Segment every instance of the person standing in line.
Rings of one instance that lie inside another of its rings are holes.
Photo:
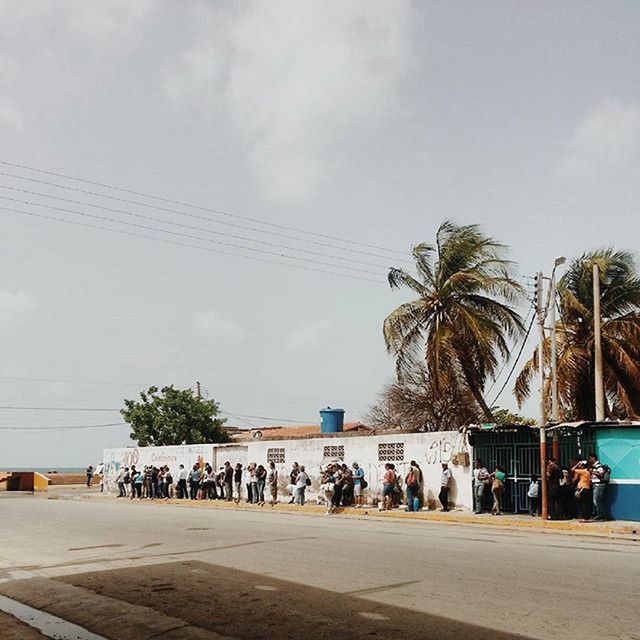
[[[409,470],[405,478],[406,504],[407,502],[406,511],[420,511],[419,491],[421,470],[417,466],[415,460],[411,460]]]
[[[344,478],[342,467],[340,464],[334,464],[334,491],[332,499],[332,503],[334,508],[340,506],[342,498]]]
[[[452,479],[452,472],[448,467],[448,463],[441,463],[442,468],[441,477],[441,486],[439,495],[439,499],[442,505],[441,511],[445,512],[449,512],[449,492]]]
[[[492,515],[502,515],[500,503],[504,489],[504,485],[506,478],[506,474],[501,466],[496,464],[494,472],[490,476],[492,484],[493,504],[491,511]]]
[[[608,520],[606,508],[606,492],[610,479],[611,471],[609,467],[601,464],[594,453],[588,454],[588,459],[593,498],[593,515],[592,519],[595,521],[604,521]]]
[[[389,463],[385,463],[385,472],[383,476],[383,493],[382,510],[391,510],[393,505],[393,497],[396,484],[396,475],[392,465]]]
[[[229,461],[226,461],[224,467],[224,488],[226,501],[233,501],[233,489],[234,471]]]
[[[202,475],[203,498],[209,500],[217,499],[217,495],[215,483],[215,474],[210,464],[206,463],[203,476]]]
[[[87,488],[92,486],[93,474],[93,466],[89,465],[86,470],[86,484]]]
[[[138,499],[142,499],[142,489],[145,476],[141,471],[135,471],[135,475],[132,479],[132,486],[133,488],[131,497],[133,500],[134,494],[135,490],[135,495]]]
[[[540,487],[537,475],[533,474],[531,478],[527,493],[529,499],[530,511],[532,517],[537,517],[539,510],[539,501]]]
[[[157,470],[156,483],[156,496],[159,500],[164,498],[164,467],[162,466]]]
[[[360,508],[363,506],[364,496],[364,490],[366,485],[364,469],[361,468],[357,462],[352,463],[353,475],[353,480],[354,484],[353,487],[355,503],[355,508]]]
[[[198,492],[202,475],[202,472],[198,464],[194,464],[192,469],[189,474],[190,500],[197,500],[198,496]]]
[[[271,498],[270,504],[273,505],[277,504],[278,498],[278,471],[277,473],[275,462],[271,461],[269,464],[269,470],[267,476],[267,485],[268,485]]]
[[[258,503],[258,485],[257,468],[257,464],[254,462],[249,465],[249,472],[252,498],[251,501],[254,504]]]
[[[478,458],[475,462],[473,473],[473,480],[475,503],[475,508],[474,513],[479,514],[487,512],[486,503],[486,499],[490,483],[490,475],[487,468],[483,465],[482,460]]]
[[[297,462],[294,462],[292,468],[290,472],[290,485],[291,498],[288,504],[293,504],[295,500],[295,488],[297,484],[297,477],[299,473],[299,466]]]
[[[164,488],[164,495],[165,501],[173,497],[173,479],[172,474],[168,465],[165,465],[165,473],[164,477],[165,481]]]
[[[554,520],[561,519],[561,499],[560,482],[563,477],[562,471],[555,458],[551,456],[548,460],[546,468],[546,478],[548,489],[548,497],[549,519]]]
[[[296,481],[295,492],[295,503],[300,506],[304,506],[305,502],[305,495],[307,486],[311,485],[310,479],[307,473],[306,473],[304,465],[300,465],[299,470]]]
[[[334,512],[333,495],[335,486],[334,469],[333,465],[330,464],[323,472],[321,468],[321,489],[323,493],[326,506],[326,514],[329,515]]]
[[[236,492],[236,498],[235,500],[238,505],[241,498],[241,492],[243,477],[243,468],[241,463],[237,463],[234,470],[234,481]]]
[[[177,490],[179,499],[187,499],[187,472],[183,464],[180,464],[178,473],[177,478]]]
[[[253,500],[253,493],[251,480],[252,468],[252,463],[249,463],[244,470],[243,479],[247,491],[247,495],[246,502],[250,504]]]
[[[255,472],[256,477],[257,481],[257,503],[262,507],[265,503],[264,495],[266,482],[267,472],[263,465],[258,465]]]
[[[130,499],[133,499],[135,496],[135,489],[134,480],[138,473],[136,469],[135,465],[132,465],[129,472],[130,480]]]
[[[144,477],[143,498],[153,498],[153,484],[152,480],[153,470],[151,466],[147,465],[144,469]]]
[[[573,469],[574,482],[576,489],[575,493],[577,504],[579,518],[581,522],[587,522],[591,515],[592,502],[591,487],[591,475],[587,467],[586,461],[580,461]]]
[[[118,498],[126,496],[125,485],[125,477],[128,472],[128,467],[121,467],[116,477],[116,481],[118,486],[119,493],[118,494]]]

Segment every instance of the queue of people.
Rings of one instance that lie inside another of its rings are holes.
[[[560,466],[554,456],[548,459],[545,466],[544,478],[539,479],[537,475],[532,475],[527,490],[528,508],[532,516],[539,516],[542,490],[541,480],[547,483],[548,518],[552,520],[562,520],[578,518],[582,522],[607,520],[606,497],[607,487],[611,477],[611,468],[599,462],[595,454],[589,454],[586,460],[574,459],[568,466]],[[481,460],[476,459],[473,473],[475,513],[484,513],[489,511],[489,500],[493,497],[491,513],[498,515],[502,514],[500,505],[506,478],[505,470],[498,464],[491,474]]]
[[[266,466],[253,462],[243,466],[240,462],[233,466],[228,461],[216,472],[208,462],[203,467],[196,463],[188,471],[182,463],[174,475],[168,465],[157,467],[150,464],[138,470],[135,465],[120,468],[116,478],[119,498],[158,499],[222,500],[239,502],[244,499],[249,503],[261,505],[277,503],[280,487],[285,485],[290,504],[305,505],[307,489],[312,485],[312,480],[304,465],[294,463],[288,475],[286,484],[280,482],[278,471],[273,461]],[[355,461],[351,466],[337,462],[319,468],[320,498],[326,505],[328,513],[332,513],[339,507],[351,507],[360,508],[365,506],[364,493],[369,485],[363,468]],[[424,491],[425,487],[424,475],[417,462],[412,460],[407,473],[403,477],[392,462],[386,464],[381,489],[382,499],[378,506],[381,511],[400,507],[404,502],[407,511],[420,511],[425,505]],[[439,494],[442,511],[449,511],[449,491],[453,476],[447,464],[443,462]]]

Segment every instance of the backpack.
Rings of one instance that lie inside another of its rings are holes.
[[[417,484],[417,479],[413,471],[410,471],[408,475],[407,474],[406,484],[407,486],[412,487],[416,486],[418,483]]]
[[[604,465],[601,465],[602,470],[601,483],[609,483],[611,479],[611,468],[607,465],[602,464]]]
[[[131,479],[130,476],[129,472],[127,472],[124,477],[123,480],[123,481],[125,484],[129,484]]]
[[[310,478],[307,478],[306,481],[306,486],[311,486],[312,483],[311,482]]]

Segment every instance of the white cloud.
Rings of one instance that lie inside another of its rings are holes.
[[[301,326],[290,335],[285,344],[286,351],[295,352],[310,349],[318,344],[322,336],[331,326],[329,322],[324,320],[319,320]]]
[[[207,120],[221,110],[227,113],[244,143],[247,160],[264,192],[276,200],[295,201],[315,191],[336,167],[340,149],[355,132],[370,132],[396,104],[396,87],[410,63],[413,9],[409,1],[377,2],[358,0],[325,2],[292,0],[253,1],[229,9],[202,4],[193,15],[199,30],[194,42],[182,55],[179,62],[168,71],[165,86],[167,94],[179,104],[195,107]]]
[[[195,330],[202,336],[211,340],[222,340],[236,342],[240,341],[243,336],[243,332],[235,322],[228,318],[222,318],[215,312],[211,310],[207,310],[198,314],[195,318],[193,325]]]
[[[86,103],[93,92],[102,88],[103,76],[108,70],[107,63],[118,57],[126,55],[137,42],[148,17],[157,4],[157,0],[63,0],[39,2],[35,0],[0,0],[0,128],[20,130],[32,113],[41,118],[44,103],[48,113],[59,106],[68,110],[70,105],[64,103],[65,98],[71,97]]]
[[[29,293],[22,291],[14,294],[7,291],[0,290],[0,326],[4,326],[21,318],[27,312],[35,306],[35,298]]]
[[[561,172],[572,177],[591,177],[603,171],[624,168],[637,163],[640,158],[640,105],[622,103],[618,101],[609,100],[601,103],[589,110],[577,125],[560,166]]]

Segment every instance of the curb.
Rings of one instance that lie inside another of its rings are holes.
[[[507,516],[481,516],[459,512],[450,512],[446,514],[436,511],[406,512],[402,510],[378,511],[375,506],[358,509],[351,507],[340,507],[333,516],[361,519],[373,518],[378,519],[407,520],[414,522],[424,522],[479,525],[509,529],[533,530],[552,533],[569,533],[582,536],[617,537],[640,542],[640,523],[620,526],[611,526],[615,521],[608,523],[583,523],[576,521],[544,521],[539,518],[524,519]],[[282,503],[260,506],[244,502],[239,503],[222,501],[201,501],[181,500],[173,498],[168,500],[137,500],[129,502],[199,508],[231,509],[237,511],[281,512],[302,515],[325,515],[326,509],[321,505],[308,503],[303,507]],[[52,496],[47,499],[80,500],[92,500],[99,499],[117,502],[116,496],[102,496],[98,498],[86,494],[82,496]]]

